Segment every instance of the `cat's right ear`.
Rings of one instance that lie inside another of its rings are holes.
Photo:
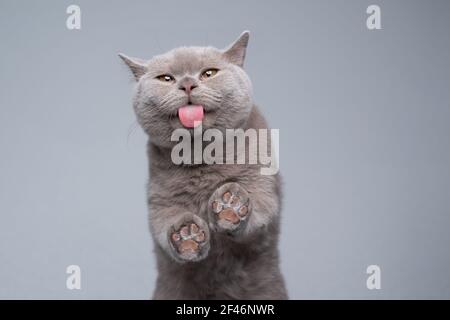
[[[119,57],[125,62],[130,69],[133,74],[136,81],[137,81],[144,75],[147,70],[145,61],[141,59],[137,58],[133,58],[121,53],[118,53]]]
[[[230,45],[226,50],[225,48],[224,54],[228,61],[237,65],[241,67],[243,67],[247,48],[250,34],[249,31],[244,31],[234,43]]]

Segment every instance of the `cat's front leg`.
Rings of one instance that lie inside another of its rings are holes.
[[[173,256],[178,260],[182,262],[192,261],[192,262],[201,260],[207,256],[209,249],[209,231],[206,222],[198,216],[191,214],[186,214],[168,229],[168,237]]]
[[[161,246],[166,252],[170,256],[179,263],[190,262],[195,262],[204,259],[208,254],[210,246],[210,235],[208,225],[203,219],[196,215],[188,212],[180,213],[174,213],[173,210],[162,210],[152,217],[152,230],[154,234]]]
[[[210,227],[214,230],[232,235],[242,234],[244,232],[251,214],[252,208],[252,204],[247,192],[240,184],[232,182],[233,183],[227,183],[218,188],[211,196],[208,203],[209,219]]]

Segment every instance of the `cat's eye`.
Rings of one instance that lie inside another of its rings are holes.
[[[166,74],[162,74],[164,75],[160,75],[155,78],[163,82],[174,82],[175,80],[173,76]]]
[[[201,80],[204,80],[212,77],[217,74],[219,70],[214,68],[210,68],[212,69],[208,69],[203,72],[202,73],[200,77]]]

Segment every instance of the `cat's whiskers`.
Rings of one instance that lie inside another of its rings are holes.
[[[127,145],[129,144],[130,138],[132,134],[134,134],[135,131],[136,133],[136,129],[140,126],[139,125],[137,121],[136,119],[132,124],[130,124],[127,135]]]

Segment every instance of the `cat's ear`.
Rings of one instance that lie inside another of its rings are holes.
[[[250,34],[249,31],[244,31],[234,43],[230,45],[227,49],[224,50],[224,55],[228,61],[237,65],[241,67],[243,67],[248,43]]]
[[[118,53],[119,57],[125,62],[130,69],[134,76],[136,81],[137,81],[144,75],[147,70],[145,61],[141,59],[137,58],[133,58],[121,53]]]

